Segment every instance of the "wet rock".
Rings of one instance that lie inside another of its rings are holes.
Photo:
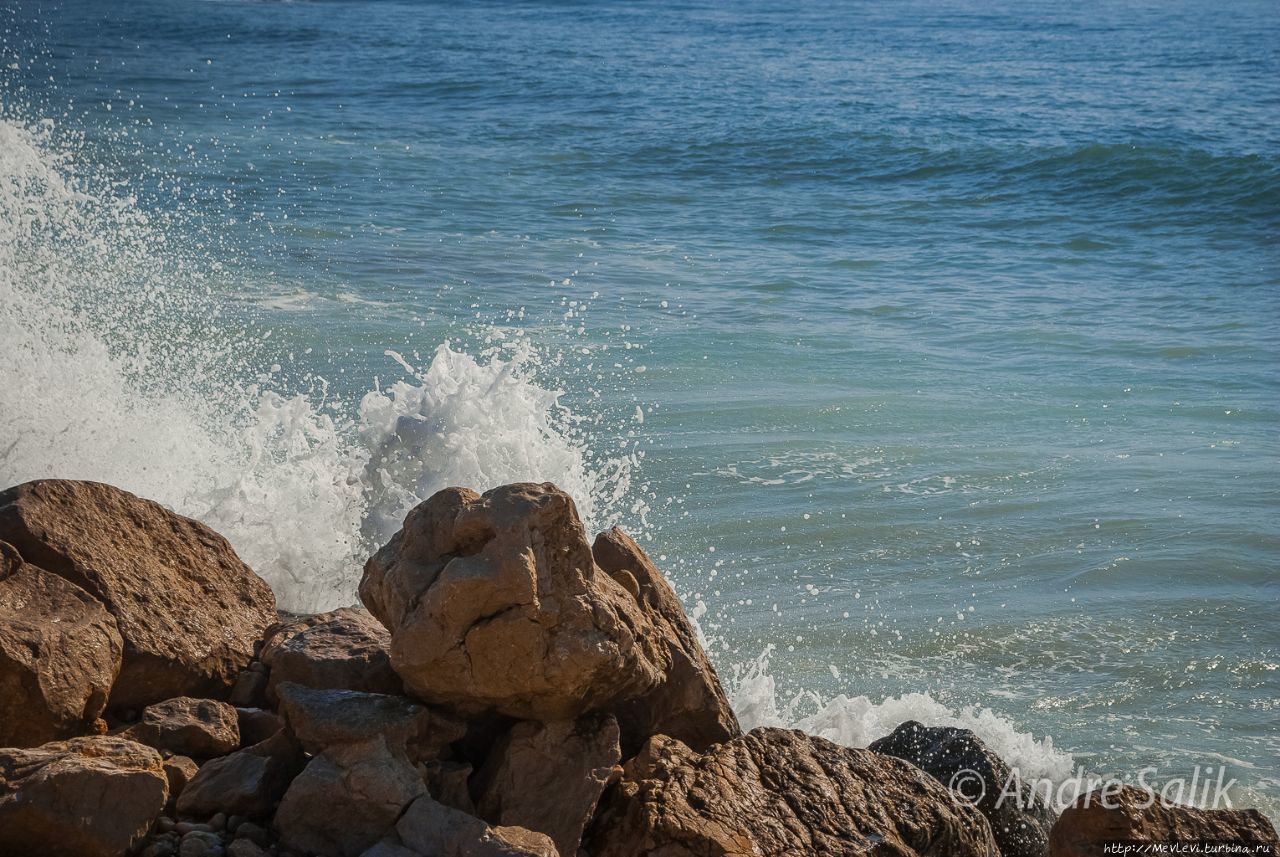
[[[381,736],[362,743],[331,747],[313,758],[290,786],[279,806],[274,821],[283,847],[322,857],[356,857],[382,839],[395,825],[407,805],[426,792],[423,781],[402,750],[392,746]]]
[[[0,538],[16,547],[24,559],[79,586],[103,604],[115,620],[123,642],[123,660],[108,703],[113,708],[137,708],[176,696],[226,697],[236,676],[252,657],[254,644],[275,618],[274,596],[267,584],[239,559],[225,539],[203,524],[168,511],[160,505],[105,484],[65,480],[39,480],[0,492]]]
[[[218,812],[232,813],[248,817],[261,818],[269,815],[305,762],[301,748],[287,731],[282,730],[265,741],[205,763],[184,790],[177,803],[177,811],[185,817],[206,818]]]
[[[402,816],[396,826],[396,830],[404,844],[418,853],[435,857],[560,857],[549,837],[517,827],[491,827],[482,820],[443,805],[425,795],[415,801]]]
[[[561,854],[576,855],[585,828],[605,788],[621,774],[618,725],[612,715],[587,715],[574,721],[558,721],[546,724],[529,721],[518,722],[495,746],[479,776],[478,815],[492,824],[521,827],[549,835]]]
[[[143,840],[166,803],[168,788],[159,752],[116,736],[94,736],[49,743],[36,748],[0,750],[0,857],[116,857]]]
[[[1020,783],[1007,764],[983,745],[972,731],[951,727],[926,727],[913,720],[899,725],[891,734],[872,743],[868,749],[906,760],[927,772],[942,784],[954,789],[962,799],[974,804],[987,818],[1003,857],[1041,857],[1047,852],[1049,832],[1057,816],[1026,784]]]
[[[278,688],[281,712],[307,752],[316,754],[331,747],[361,742],[380,735],[391,745],[407,750],[414,759],[435,758],[449,744],[463,737],[466,725],[452,716],[412,702],[404,697],[344,690],[322,690],[284,682]]]
[[[290,682],[313,688],[342,689],[392,695],[403,694],[403,683],[392,668],[388,651],[391,640],[387,629],[364,608],[342,608],[335,611],[306,617],[298,621],[279,626],[267,633],[260,660],[269,668],[268,698],[274,700],[276,687],[283,682]]]
[[[126,737],[160,750],[200,758],[216,757],[230,752],[241,746],[237,710],[229,704],[215,700],[179,697],[148,706],[143,712],[140,721],[126,730]]]
[[[651,691],[614,708],[620,726],[624,756],[631,757],[650,736],[661,734],[677,739],[698,752],[742,734],[738,721],[727,699],[714,668],[705,653],[674,591],[644,551],[621,529],[616,527],[598,535],[591,549],[596,564],[631,593],[667,650],[670,663],[665,680]]]
[[[698,754],[673,739],[656,736],[625,767],[624,780],[610,791],[593,825],[589,850],[593,857],[699,857],[703,855],[832,854],[934,855],[938,857],[995,857],[998,852],[986,818],[922,771],[903,761],[868,751],[843,747],[797,731],[762,728]]]
[[[32,747],[58,739],[95,731],[121,663],[122,641],[114,619],[97,599],[80,587],[22,559],[15,547],[0,541],[0,747]]]
[[[1062,812],[1049,836],[1049,857],[1103,857],[1108,843],[1146,844],[1151,843],[1176,843],[1186,846],[1209,843],[1251,845],[1258,850],[1270,844],[1270,851],[1252,850],[1248,853],[1280,854],[1280,839],[1270,821],[1257,809],[1205,810],[1165,802],[1159,795],[1131,786],[1105,788],[1082,796]]]
[[[547,720],[568,719],[639,696],[662,682],[670,657],[629,592],[596,567],[575,507],[568,495],[549,484],[511,484],[480,495],[465,489],[442,490],[409,513],[403,529],[367,562],[359,593],[367,608],[392,632],[391,664],[415,696],[468,713],[497,712],[520,719]]]

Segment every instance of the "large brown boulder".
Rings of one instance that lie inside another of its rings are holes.
[[[378,737],[362,743],[333,747],[314,757],[292,783],[281,802],[274,821],[284,847],[298,852],[325,857],[357,857],[392,831],[407,806],[426,792],[422,778],[401,750]]]
[[[20,485],[0,493],[0,538],[14,545],[25,559],[81,587],[104,604],[115,619],[124,644],[122,665],[108,703],[115,708],[135,708],[180,695],[224,697],[240,670],[248,663],[264,630],[276,619],[274,598],[269,586],[238,558],[227,541],[205,525],[170,512],[158,504],[105,484],[65,480],[41,480]]]
[[[402,530],[367,562],[359,591],[364,604],[392,632],[391,663],[412,693],[429,702],[448,705],[468,713],[496,712],[521,719],[548,720],[568,719],[642,695],[662,682],[669,664],[669,655],[629,592],[597,568],[572,499],[553,485],[524,483],[495,488],[482,496],[466,489],[450,488],[437,493],[409,513]]]
[[[576,855],[585,829],[605,788],[621,775],[618,725],[612,715],[587,715],[575,721],[558,721],[546,724],[529,721],[518,722],[495,746],[478,776],[479,788],[478,815],[494,825],[521,827],[549,835],[560,854]]]
[[[115,621],[102,604],[76,585],[23,560],[13,546],[0,541],[0,747],[28,747],[92,731],[104,708],[121,663],[122,643]]]
[[[619,527],[598,535],[591,549],[596,564],[631,593],[667,650],[670,665],[665,680],[650,692],[614,707],[621,730],[624,755],[630,757],[651,736],[661,734],[677,739],[698,752],[742,734],[741,728],[724,692],[714,668],[704,652],[675,592],[639,545]]]
[[[0,857],[117,857],[143,839],[165,805],[169,788],[159,752],[116,736],[93,736],[46,744],[34,749],[0,749]]]
[[[882,855],[889,857],[996,857],[998,850],[985,817],[919,769],[903,761],[864,750],[846,748],[798,731],[760,728],[699,755],[677,741],[660,736],[651,740],[636,758],[627,763],[623,781],[606,795],[605,803],[594,824],[589,850],[593,857],[708,857],[712,855]]]
[[[415,853],[435,857],[561,857],[552,842],[546,835],[518,827],[491,827],[481,820],[458,810],[446,806],[424,795],[413,802],[397,823],[396,830],[401,841]]]
[[[987,818],[1003,857],[1043,857],[1047,850],[1049,833],[1057,816],[1028,784],[1022,783],[1005,762],[988,749],[972,731],[953,727],[927,727],[915,721],[907,721],[896,728],[893,733],[870,744],[868,749],[909,761],[955,791],[960,798],[976,805]]]
[[[126,730],[124,736],[162,751],[199,758],[208,758],[227,754],[241,746],[237,710],[229,704],[214,700],[179,697],[148,706],[137,723]]]
[[[1234,810],[1204,810],[1165,802],[1158,794],[1131,786],[1106,788],[1083,795],[1062,812],[1051,832],[1049,842],[1049,857],[1104,857],[1108,844],[1123,843],[1129,844],[1176,843],[1186,846],[1211,843],[1229,843],[1254,846],[1250,854],[1280,854],[1280,842],[1275,829],[1263,814],[1256,809]]]
[[[393,695],[403,693],[403,684],[392,668],[388,651],[392,639],[385,627],[365,609],[346,607],[332,612],[313,615],[275,627],[266,635],[260,659],[269,669],[268,696],[274,701],[276,687],[284,681],[315,688],[341,689]]]

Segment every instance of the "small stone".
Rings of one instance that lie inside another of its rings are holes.
[[[224,851],[221,840],[215,833],[206,831],[191,831],[183,836],[179,850],[179,857],[222,857]]]
[[[225,830],[227,826],[227,818],[226,814],[220,812],[211,817],[208,823],[209,827],[214,831],[219,832]]]
[[[235,837],[238,839],[247,839],[264,848],[270,841],[270,833],[263,827],[251,821],[243,821],[235,830]]]
[[[157,821],[156,827],[159,832],[166,833],[173,831],[175,827],[175,820],[167,816],[161,816]]]
[[[172,857],[176,854],[178,849],[176,843],[168,839],[158,839],[151,842],[141,853],[140,857]]]
[[[227,857],[264,857],[268,853],[252,841],[248,839],[241,838],[234,841],[226,850]]]
[[[242,823],[246,820],[242,815],[232,815],[227,819],[226,830],[231,833],[234,834]]]
[[[186,821],[180,821],[174,826],[177,833],[184,835],[194,832],[212,832],[212,827],[205,823],[201,823]]]

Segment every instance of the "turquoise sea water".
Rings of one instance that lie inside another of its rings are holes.
[[[620,523],[644,534],[699,620],[748,720],[800,720],[857,744],[905,717],[968,717],[1005,751],[1060,780],[1073,768],[1129,775],[1154,764],[1164,780],[1225,763],[1245,803],[1280,808],[1280,9],[1273,2],[925,3],[484,3],[18,2],[0,11],[1,329],[12,341],[0,388],[0,483],[51,475],[107,479],[158,498],[225,529],[291,606],[317,609],[348,597],[362,557],[411,502],[443,483],[553,478],[578,491],[593,525]]]

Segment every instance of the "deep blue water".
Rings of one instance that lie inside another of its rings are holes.
[[[538,347],[537,383],[562,389],[593,467],[627,445],[638,470],[611,511],[643,533],[702,620],[726,675],[770,644],[779,693],[884,697],[922,690],[952,710],[982,705],[1096,770],[1130,773],[1151,762],[1167,777],[1223,762],[1273,814],[1280,802],[1280,148],[1280,8],[1274,2],[922,3],[170,3],[13,2],[5,8],[0,96],[8,122],[54,121],[55,136],[83,135],[68,171],[118,183],[142,210],[173,218],[166,234],[208,281],[223,324],[257,343],[253,359],[283,364],[269,383],[311,391],[320,373],[349,417],[361,392],[402,376],[386,348],[422,364],[443,340],[477,355],[497,330]],[[32,477],[45,459],[0,460],[0,482]]]

